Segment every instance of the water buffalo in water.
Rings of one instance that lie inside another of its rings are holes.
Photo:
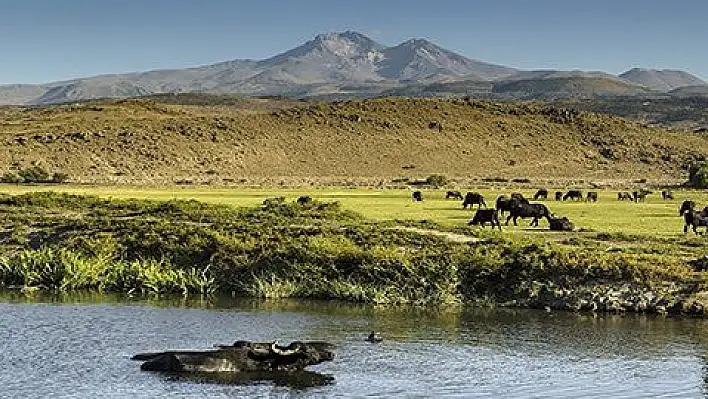
[[[258,372],[299,371],[308,366],[317,364],[334,359],[333,345],[325,342],[304,342],[296,341],[285,347],[280,346],[275,343],[255,343],[247,341],[238,341],[232,345],[217,345],[215,349],[205,350],[183,350],[136,354],[131,360],[142,360],[141,370],[151,371],[213,373],[224,372],[232,373],[243,372]]]
[[[516,227],[517,224],[517,218],[534,218],[530,224],[532,226],[539,226],[539,218],[545,217],[550,223],[550,212],[544,204],[536,204],[524,203],[517,201],[512,201],[510,212],[505,224],[507,225],[512,218]]]
[[[473,205],[477,204],[480,209],[483,205],[486,209],[486,204],[483,196],[476,192],[467,192],[464,199],[463,204],[462,204],[464,209],[467,209],[468,206],[472,207]]]
[[[586,201],[589,202],[597,202],[598,198],[598,193],[594,191],[588,191],[586,195]]]
[[[563,192],[561,191],[556,191],[555,194],[555,200],[557,201],[561,201],[563,196]]]
[[[423,201],[422,191],[415,191],[412,193],[412,197],[413,201],[417,201],[418,202]]]
[[[462,194],[458,191],[447,191],[445,197],[445,199],[449,199],[451,198],[456,199],[463,200],[463,198]]]
[[[533,200],[537,200],[541,198],[546,199],[548,198],[548,190],[544,188],[542,188],[537,190],[533,197]]]
[[[498,211],[495,209],[478,209],[475,214],[473,218],[468,222],[468,225],[481,225],[483,228],[487,222],[491,223],[492,229],[497,226],[501,232],[502,228],[498,216]]]
[[[564,201],[569,199],[574,200],[581,200],[583,199],[583,195],[581,191],[579,190],[570,190],[563,196],[562,200]]]

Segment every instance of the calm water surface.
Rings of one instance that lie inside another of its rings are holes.
[[[462,309],[448,310],[429,309],[395,310],[328,302],[265,302],[222,300],[212,303],[185,303],[122,301],[96,296],[56,301],[36,301],[6,294],[0,297],[0,334],[2,349],[0,360],[0,397],[194,398],[199,397],[529,397],[586,398],[704,397],[708,391],[708,320],[641,316],[615,316],[517,310]],[[336,361],[313,366],[310,373],[267,381],[253,381],[243,378],[226,382],[185,378],[139,371],[139,363],[128,359],[137,352],[183,348],[209,348],[215,343],[230,343],[239,339],[258,341],[326,340],[338,345]],[[378,345],[363,340],[374,329],[386,339]]]

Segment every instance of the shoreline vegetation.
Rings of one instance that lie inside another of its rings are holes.
[[[554,235],[552,239],[542,234],[508,234],[466,226],[446,225],[426,220],[371,220],[338,204],[305,198],[297,201],[273,197],[256,206],[238,207],[188,200],[109,199],[47,191],[13,195],[0,194],[0,288],[37,292],[96,291],[146,296],[206,296],[223,294],[247,297],[328,299],[378,304],[442,305],[462,303],[554,309],[708,315],[708,278],[699,270],[705,255],[705,238],[692,235],[670,237],[594,231]]]

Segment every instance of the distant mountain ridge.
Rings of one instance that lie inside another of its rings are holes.
[[[666,93],[691,86],[691,93],[707,93],[708,83],[684,71],[666,70],[633,69],[617,76],[602,72],[564,71],[526,71],[472,59],[445,49],[425,39],[411,39],[392,47],[385,46],[358,32],[324,33],[296,48],[263,60],[234,60],[195,68],[160,70],[110,75],[103,75],[37,85],[0,85],[0,104],[45,104],[99,98],[123,98],[165,93],[195,92],[217,94],[239,94],[255,96],[279,96],[300,98],[333,97],[370,97],[390,94],[423,96],[458,95],[510,99],[584,97],[624,95],[642,95],[649,92]]]

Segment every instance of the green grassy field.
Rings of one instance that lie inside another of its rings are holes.
[[[232,206],[251,206],[261,204],[265,198],[282,196],[292,201],[305,194],[322,201],[339,201],[345,209],[353,210],[372,220],[426,220],[435,222],[447,227],[464,226],[475,211],[462,209],[461,201],[443,198],[446,190],[423,190],[424,202],[411,201],[411,190],[387,190],[360,188],[351,189],[333,188],[289,189],[209,188],[194,187],[186,188],[138,188],[95,186],[31,186],[1,185],[0,193],[18,194],[36,191],[58,191],[76,194],[94,195],[106,198],[125,199],[130,198],[159,200],[180,199],[191,199],[211,203],[226,204]],[[708,192],[688,190],[674,191],[675,200],[663,200],[658,191],[648,196],[645,202],[617,201],[617,190],[600,190],[598,203],[551,200],[543,201],[556,216],[568,216],[577,228],[594,232],[622,233],[630,235],[644,235],[667,238],[683,236],[683,218],[678,216],[678,209],[683,199],[695,200],[699,205],[708,204]],[[536,190],[488,189],[476,190],[485,196],[488,206],[492,207],[497,196],[517,191],[530,198]],[[510,233],[533,233],[538,230],[547,230],[547,223],[542,220],[540,228],[530,228],[528,219],[519,221],[519,226],[504,229]]]
[[[182,188],[164,189],[70,186],[0,186],[0,197],[0,286],[56,292],[95,289],[101,291],[151,295],[209,295],[216,293],[272,298],[292,297],[348,300],[378,303],[456,303],[463,300],[507,306],[549,306],[560,309],[623,310],[708,314],[708,276],[700,271],[705,268],[705,236],[683,233],[677,206],[686,198],[705,204],[705,194],[681,191],[673,201],[663,201],[654,193],[643,203],[617,201],[615,191],[602,191],[598,203],[545,201],[554,214],[568,216],[576,225],[575,232],[551,232],[544,220],[539,228],[529,228],[527,219],[518,226],[505,228],[503,232],[466,225],[474,210],[462,209],[460,201],[444,199],[444,190],[424,190],[424,202],[413,202],[410,190],[312,188],[308,190]],[[481,190],[491,203],[503,190]],[[300,204],[294,200],[305,194],[316,200]],[[266,201],[275,197],[285,197],[285,201]]]

